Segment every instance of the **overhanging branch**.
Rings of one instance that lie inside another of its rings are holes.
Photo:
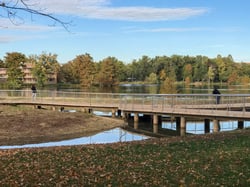
[[[8,3],[3,2],[5,1],[0,1],[0,8],[2,8],[5,12],[5,14],[4,14],[0,12],[0,17],[6,17],[14,24],[15,24],[14,20],[17,18],[22,19],[22,20],[24,19],[17,15],[21,15],[17,13],[20,12],[30,13],[32,15],[36,15],[44,17],[46,17],[51,20],[55,22],[55,23],[59,23],[64,29],[68,31],[68,25],[72,24],[70,23],[72,22],[65,22],[58,18],[52,15],[53,14],[45,13],[43,10],[30,8],[35,5],[31,5],[26,2],[28,1],[22,0],[16,0],[13,4],[13,1],[9,1]]]

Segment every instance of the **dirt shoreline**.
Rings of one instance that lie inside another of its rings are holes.
[[[15,106],[10,106],[0,105],[0,145],[18,145],[34,143],[40,143],[52,141],[57,141],[75,138],[92,135],[102,131],[108,130],[117,127],[121,127],[125,125],[125,122],[121,119],[106,117],[95,116],[93,115],[81,112],[74,112],[74,113],[54,111],[43,109],[34,109],[33,107]]]

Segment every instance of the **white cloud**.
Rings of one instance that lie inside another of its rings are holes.
[[[144,28],[131,27],[127,28],[123,28],[123,31],[127,33],[136,33],[143,32],[147,33],[167,32],[197,32],[201,31],[214,32],[219,32],[223,33],[228,32],[238,32],[241,30],[238,28],[233,28],[229,27],[225,28],[221,27],[223,28],[202,27],[191,27],[187,28],[183,27],[184,28],[179,27],[178,29],[178,27],[154,28]]]
[[[12,42],[18,40],[12,36],[0,36],[0,44],[3,43],[7,43]]]
[[[49,12],[56,14],[61,14],[65,15],[69,14],[82,17],[96,19],[120,20],[133,21],[157,21],[172,20],[185,19],[194,16],[200,15],[209,11],[205,8],[166,8],[144,7],[139,6],[135,7],[112,7],[111,1],[107,0],[59,0],[61,1],[55,0],[37,0],[36,5],[40,7]]]
[[[188,32],[197,31],[201,31],[210,30],[206,28],[199,28],[193,27],[195,28],[157,28],[147,29],[143,29],[129,28],[125,29],[125,32],[131,33],[140,32]]]

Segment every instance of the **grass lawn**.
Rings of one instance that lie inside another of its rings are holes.
[[[143,141],[124,143],[118,143],[98,145],[88,145],[64,147],[5,150],[0,150],[0,182],[1,186],[151,186],[250,186],[250,129],[212,134],[182,137],[156,138]]]

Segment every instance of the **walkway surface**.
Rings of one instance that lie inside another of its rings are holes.
[[[208,94],[124,94],[102,93],[69,92],[48,91],[42,91],[38,93],[36,98],[32,98],[30,91],[0,90],[0,104],[34,105],[42,105],[58,107],[79,107],[95,109],[99,108],[119,110],[134,113],[132,112],[165,115],[180,115],[202,117],[212,117],[225,118],[243,120],[250,120],[250,112],[248,112],[250,108],[250,94],[221,94],[221,104],[215,104],[216,99],[216,95]]]

